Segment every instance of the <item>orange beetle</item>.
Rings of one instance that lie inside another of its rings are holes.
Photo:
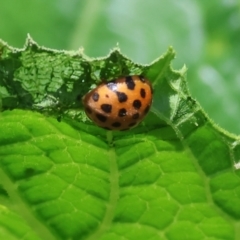
[[[151,106],[152,102],[152,97],[153,93],[152,86],[149,80],[148,80],[142,76],[135,75],[133,76],[129,76],[123,77],[101,84],[94,89],[87,93],[83,98],[83,102],[86,114],[94,123],[100,127],[110,130],[127,130],[135,126],[141,122],[148,112]]]

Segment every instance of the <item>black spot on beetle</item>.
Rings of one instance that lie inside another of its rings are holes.
[[[140,109],[142,104],[141,105],[141,101],[139,100],[134,100],[133,105],[134,108],[136,109]]]
[[[107,118],[107,117],[101,114],[96,114],[97,119],[101,121],[102,122],[106,122]]]
[[[108,104],[103,104],[102,103],[101,108],[105,113],[111,113],[112,107],[112,105]]]
[[[134,115],[133,113],[132,119],[138,119],[139,117],[139,113],[135,113]]]
[[[141,97],[144,98],[146,97],[146,93],[145,89],[141,88],[140,93]]]
[[[125,108],[121,108],[118,113],[119,118],[120,117],[122,117],[126,116],[127,112]]]
[[[125,80],[128,89],[130,90],[134,90],[135,86],[135,83],[131,76],[127,76],[126,78],[126,82]]]
[[[99,99],[99,94],[96,92],[94,92],[92,96],[92,98],[96,103]]]
[[[121,125],[121,123],[119,122],[116,122],[112,123],[112,126],[115,127],[120,127]]]
[[[118,100],[120,103],[125,102],[126,102],[128,98],[126,94],[123,92],[116,92],[118,99]]]

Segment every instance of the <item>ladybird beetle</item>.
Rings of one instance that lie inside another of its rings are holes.
[[[135,75],[133,76],[129,76],[123,77],[106,82],[101,84],[94,89],[87,93],[83,98],[83,104],[87,115],[94,123],[100,127],[110,130],[127,130],[135,126],[141,122],[148,112],[151,106],[152,102],[152,96],[153,92],[151,83],[147,79],[142,76]]]

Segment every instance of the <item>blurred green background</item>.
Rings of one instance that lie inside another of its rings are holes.
[[[177,57],[173,63],[173,67],[179,69],[186,63],[188,70],[188,82],[192,96],[197,99],[210,117],[222,127],[233,133],[240,134],[240,128],[239,118],[240,114],[240,0],[159,0],[47,0],[7,0],[1,1],[0,12],[0,38],[7,42],[14,47],[22,48],[28,32],[38,44],[45,47],[57,49],[76,50],[82,46],[85,50],[85,54],[92,57],[106,56],[110,49],[115,47],[118,43],[123,53],[133,60],[140,63],[150,63],[166,51],[169,45],[173,46],[177,53]]]

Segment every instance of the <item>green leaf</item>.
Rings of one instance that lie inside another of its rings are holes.
[[[238,239],[240,235],[237,225],[240,218],[239,203],[240,199],[239,156],[239,137],[231,135],[218,127],[211,121],[198,104],[189,94],[186,82],[186,68],[176,71],[171,68],[171,63],[175,56],[174,50],[170,47],[164,55],[148,65],[139,65],[122,55],[119,49],[114,49],[106,58],[90,59],[80,51],[76,53],[46,49],[39,46],[29,37],[24,49],[14,49],[1,42],[0,71],[0,95],[2,112],[0,114],[0,161],[1,165],[0,210],[0,239],[98,239],[102,240],[125,239]],[[108,131],[99,128],[87,119],[82,109],[81,97],[102,79],[107,80],[123,75],[143,74],[152,81],[154,88],[154,101],[151,111],[143,122],[135,128],[127,132]]]

